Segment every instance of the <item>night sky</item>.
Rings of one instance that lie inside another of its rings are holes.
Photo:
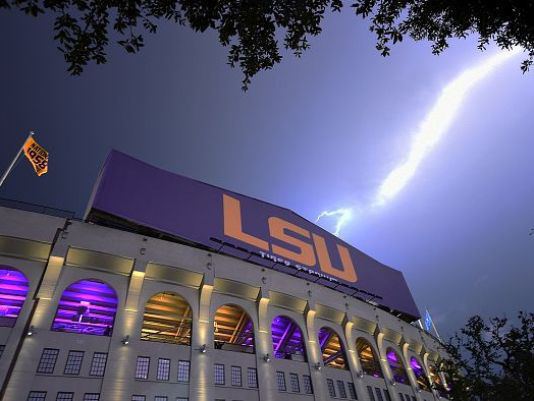
[[[300,60],[288,55],[274,70],[256,76],[248,93],[241,92],[241,73],[226,66],[226,50],[219,45],[215,33],[198,34],[184,27],[165,24],[157,35],[146,37],[147,46],[139,55],[129,55],[117,48],[111,51],[109,64],[89,67],[81,77],[70,77],[52,39],[51,20],[37,20],[4,10],[0,15],[0,169],[5,169],[30,130],[36,130],[36,139],[51,152],[49,174],[37,179],[27,161],[21,161],[0,192],[0,197],[20,200],[71,210],[82,216],[98,170],[112,147],[162,168],[290,208],[312,221],[324,209],[368,204],[385,176],[406,157],[413,133],[447,83],[464,70],[495,54],[496,48],[480,54],[474,40],[454,41],[451,48],[438,57],[432,55],[428,44],[406,41],[394,47],[392,57],[383,59],[374,48],[374,39],[363,22],[347,11],[326,18],[323,35],[311,41],[312,47]],[[403,271],[421,311],[428,307],[441,334],[447,338],[472,314],[514,316],[519,309],[534,311],[534,236],[528,234],[534,223],[534,90],[534,71],[524,76],[519,69],[521,55],[510,60],[472,90],[450,128],[405,188],[383,207],[357,215],[340,233],[343,239],[382,262]],[[324,220],[325,228],[333,229],[334,220]]]

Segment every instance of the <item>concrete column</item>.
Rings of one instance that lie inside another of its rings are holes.
[[[322,354],[318,340],[318,334],[315,325],[315,319],[316,311],[314,302],[310,300],[308,303],[308,308],[306,312],[306,327],[308,335],[308,342],[307,346],[308,352],[308,360],[313,388],[314,388],[314,398],[316,401],[320,401],[328,399],[325,381],[320,369],[324,367],[322,359]]]
[[[212,273],[204,275],[204,280],[199,291],[199,307],[198,318],[193,320],[192,330],[191,357],[190,401],[213,401],[214,398],[212,381],[213,371],[212,355],[213,347],[213,324],[211,323],[210,310],[211,298],[214,286],[214,277]],[[205,352],[200,351],[205,348]]]
[[[375,332],[375,336],[379,357],[380,363],[384,377],[386,385],[392,401],[404,401],[399,398],[397,389],[394,383],[393,376],[386,355],[386,351],[384,348],[384,334],[380,330],[378,324]]]
[[[275,388],[275,374],[273,365],[265,360],[266,355],[269,355],[270,360],[274,359],[272,348],[272,344],[271,331],[268,310],[270,300],[268,297],[268,289],[262,288],[260,292],[258,305],[258,328],[256,341],[255,343],[256,347],[257,367],[259,391],[259,399],[262,401],[276,401]]]

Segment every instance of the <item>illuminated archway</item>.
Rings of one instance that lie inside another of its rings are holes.
[[[319,331],[318,338],[322,354],[323,362],[325,366],[341,369],[348,369],[347,361],[343,344],[339,336],[335,331],[328,327],[322,327]]]
[[[290,359],[302,361],[306,361],[306,352],[302,332],[298,325],[291,319],[285,316],[278,316],[273,319],[271,327],[272,334],[273,352],[275,358],[282,359]]]
[[[411,357],[410,362],[410,366],[416,378],[417,383],[420,389],[427,391],[430,391],[430,384],[422,366],[419,362],[416,357]]]
[[[252,353],[254,352],[254,326],[251,318],[240,306],[227,304],[218,308],[215,314],[214,323],[214,348],[219,349]]]
[[[392,372],[394,381],[400,383],[409,385],[409,380],[406,371],[405,367],[401,358],[394,349],[390,347],[386,352],[386,357]]]
[[[378,378],[382,378],[383,374],[380,365],[379,360],[370,342],[363,338],[358,338],[356,342],[356,350],[361,364],[362,370],[364,374]]]
[[[52,327],[52,331],[105,336],[111,336],[118,303],[116,292],[112,287],[101,281],[94,279],[85,279],[76,282],[68,286],[64,291],[60,299],[59,303]]]
[[[441,396],[446,396],[447,391],[442,381],[438,371],[434,365],[429,365],[429,374],[432,385],[432,386],[440,395]]]
[[[0,265],[0,327],[14,327],[17,319],[25,301],[29,288],[29,282],[25,275],[18,270],[8,266]]]
[[[192,312],[189,304],[182,296],[169,292],[162,292],[152,296],[146,303],[143,318],[143,324],[141,332],[141,340],[186,345],[191,345],[192,319]]]

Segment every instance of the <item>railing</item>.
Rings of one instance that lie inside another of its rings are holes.
[[[74,212],[62,209],[41,205],[22,201],[3,198],[0,198],[0,206],[3,207],[21,210],[37,213],[44,214],[56,217],[72,219],[76,217]]]

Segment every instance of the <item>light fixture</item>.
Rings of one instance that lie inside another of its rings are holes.
[[[269,353],[265,354],[263,358],[266,363],[269,363],[271,360],[271,358],[269,354],[267,354]]]
[[[321,363],[320,362],[316,362],[314,365],[314,367],[317,371],[321,371],[322,367]]]
[[[35,330],[33,325],[30,325],[27,332],[27,336],[32,336],[34,334]]]
[[[396,386],[397,383],[396,382],[394,379],[390,379],[390,381],[389,381],[391,386]]]
[[[204,344],[200,346],[199,351],[201,353],[205,353],[207,352],[207,348],[206,344]]]
[[[121,339],[121,343],[126,346],[127,344],[128,346],[129,342],[130,337],[131,336],[127,335]]]
[[[361,379],[365,376],[364,375],[363,371],[359,371],[357,374],[357,377]]]

